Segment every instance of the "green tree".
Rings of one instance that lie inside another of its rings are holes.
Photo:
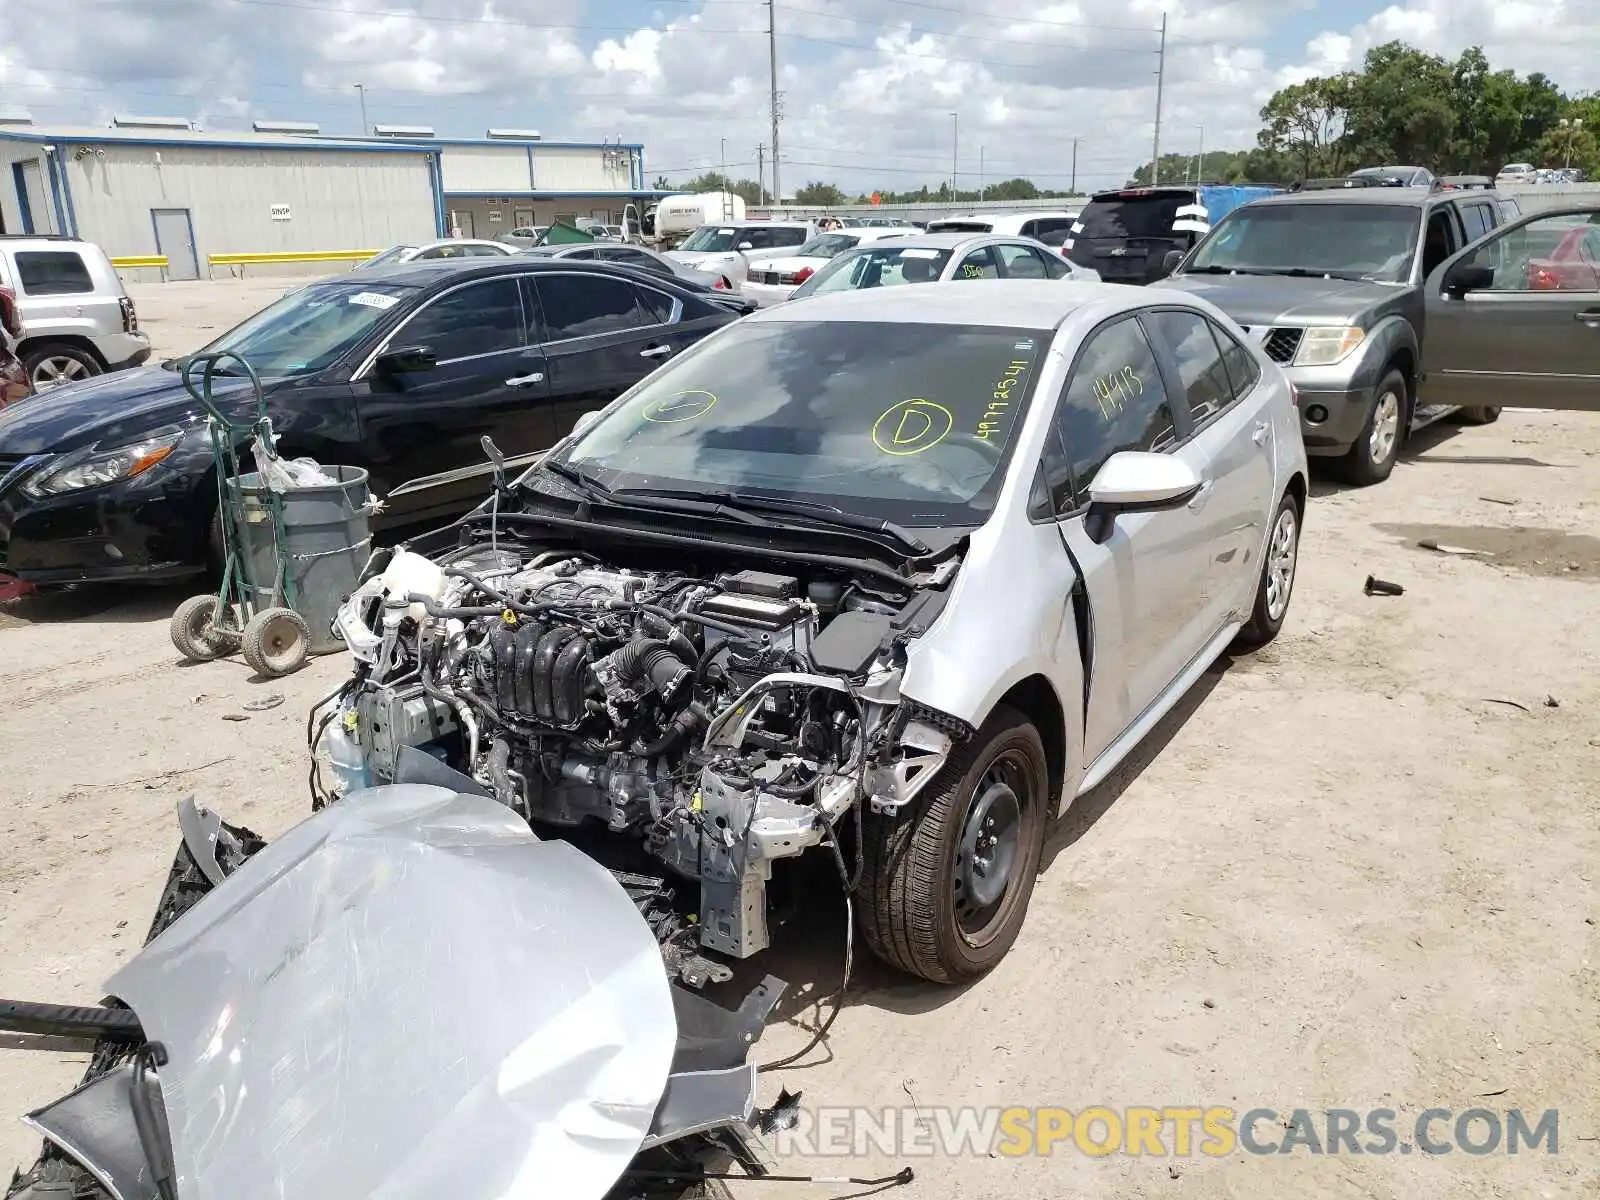
[[[795,203],[806,207],[827,207],[847,204],[849,201],[843,192],[833,184],[814,180],[795,192]]]
[[[1259,111],[1264,125],[1257,138],[1258,148],[1280,161],[1293,164],[1293,172],[1302,178],[1343,174],[1348,151],[1345,137],[1357,86],[1356,78],[1348,73],[1332,77],[1318,77],[1278,90]]]
[[[741,197],[749,205],[759,204],[761,200],[761,186],[757,181],[745,179],[736,181],[721,173],[712,171],[698,176],[684,184],[680,190],[696,194],[719,192],[731,192]]]
[[[982,189],[983,198],[996,201],[1013,201],[1039,199],[1042,191],[1030,180],[1020,177],[1002,181]]]
[[[1457,124],[1456,95],[1451,66],[1444,60],[1394,40],[1368,51],[1362,72],[1350,76],[1351,86],[1346,118],[1347,144],[1358,166],[1396,164],[1448,169]]]

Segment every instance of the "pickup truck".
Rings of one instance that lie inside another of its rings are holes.
[[[1346,481],[1365,486],[1388,478],[1407,435],[1448,415],[1471,424],[1497,420],[1501,405],[1600,410],[1600,284],[1594,264],[1573,248],[1600,233],[1600,207],[1584,205],[1522,217],[1514,201],[1491,190],[1343,186],[1267,198],[1234,210],[1190,253],[1169,255],[1172,274],[1160,285],[1204,296],[1242,324],[1295,384],[1307,453],[1325,458]]]

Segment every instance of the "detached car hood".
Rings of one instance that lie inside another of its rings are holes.
[[[1353,323],[1373,311],[1396,304],[1408,290],[1402,285],[1303,277],[1240,275],[1173,275],[1155,286],[1196,294],[1213,303],[1242,325],[1252,326],[1340,324]]]
[[[181,422],[199,410],[177,373],[153,365],[105,375],[44,392],[0,412],[0,454],[30,454],[73,450],[97,441],[112,441],[125,435],[134,437],[160,425]],[[215,380],[213,394],[220,398],[247,395],[249,383],[244,380]]]
[[[669,1077],[678,1032],[670,986],[651,928],[610,873],[567,843],[539,840],[519,817],[493,800],[420,783],[357,792],[312,816],[247,861],[112,977],[108,984],[171,1058],[160,1073],[180,1200],[458,1200],[504,1200],[535,1195],[601,1200],[640,1148]]]

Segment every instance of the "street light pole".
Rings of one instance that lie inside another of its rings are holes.
[[[979,204],[983,202],[985,187],[985,147],[980,144],[979,194]]]
[[[1195,181],[1197,185],[1203,183],[1204,143],[1205,126],[1202,124],[1198,126],[1199,134],[1199,146],[1196,161],[1196,170]]]
[[[720,152],[722,187],[722,195],[723,217],[725,221],[733,219],[731,194],[730,189],[731,185],[727,174],[726,141],[725,137],[720,139]]]
[[[362,125],[361,135],[366,138],[370,133],[370,126],[368,122],[364,85],[360,82],[355,82],[354,87],[358,94],[360,102]]]
[[[953,136],[951,190],[951,199],[954,203],[957,198],[958,161],[959,141],[959,113],[951,112],[953,123]]]

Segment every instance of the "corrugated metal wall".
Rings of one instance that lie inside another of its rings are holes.
[[[40,146],[34,144],[0,142],[0,210],[6,234],[19,235],[25,232],[18,196],[14,164],[23,163],[25,185],[27,189],[34,234],[51,234],[59,232],[54,195],[50,186],[50,161]]]
[[[620,159],[620,165],[608,165],[606,161],[607,151],[591,149],[561,149],[550,147],[533,147],[534,190],[548,192],[593,192],[628,191],[634,187],[627,153],[610,152],[614,159]]]
[[[436,236],[433,186],[428,155],[324,150],[263,150],[211,147],[101,145],[82,159],[67,155],[67,172],[80,235],[101,245],[111,257],[159,254],[151,210],[188,210],[191,216],[202,276],[208,254],[325,251],[375,249]],[[288,206],[288,220],[273,220],[273,206]]]
[[[446,192],[463,192],[530,191],[533,187],[528,147],[517,146],[465,147],[446,146],[442,148],[444,188]]]
[[[634,188],[633,164],[630,151],[517,144],[502,146],[447,146],[442,147],[444,188],[447,193],[590,192],[628,191]]]
[[[446,208],[463,236],[496,239],[522,224],[548,225],[562,217],[589,217],[605,223],[620,223],[624,206],[628,201],[626,197],[600,195],[552,200],[534,200],[512,197],[501,200],[447,196]],[[499,214],[499,221],[490,220],[494,214]]]

